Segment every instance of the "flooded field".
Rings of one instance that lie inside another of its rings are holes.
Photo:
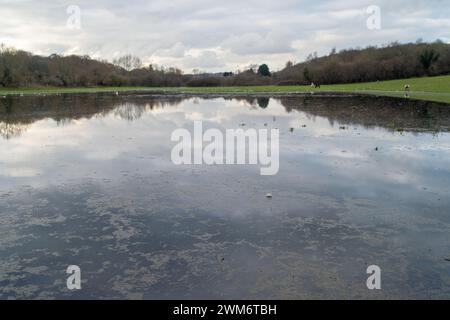
[[[194,97],[135,94],[117,95],[76,95],[0,98],[0,299],[105,298],[172,299],[283,299],[450,298],[450,106],[392,98],[331,96],[227,97]],[[194,120],[202,120],[205,126],[222,130],[239,128],[244,122],[247,128],[278,128],[280,132],[280,169],[278,175],[261,177],[258,166],[248,165],[177,166],[171,162],[171,133],[178,128],[192,129]],[[82,270],[82,290],[71,291],[66,288],[66,267],[77,264]],[[369,265],[378,265],[382,272],[382,290],[368,290],[366,269]]]

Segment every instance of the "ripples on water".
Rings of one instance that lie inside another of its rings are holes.
[[[0,298],[268,298],[450,298],[450,134],[450,106],[430,103],[371,97],[218,97],[202,98],[135,94],[118,96],[104,95],[79,95],[0,98]],[[192,130],[193,120],[203,120],[206,128],[233,129],[245,122],[249,128],[280,128],[280,173],[274,177],[260,176],[258,166],[174,166],[170,160],[172,130],[182,127]],[[82,268],[83,289],[73,293],[66,289],[66,267],[73,263]],[[374,292],[366,289],[366,267],[372,264],[381,266],[383,290]],[[266,199],[266,193],[272,193],[273,199]]]

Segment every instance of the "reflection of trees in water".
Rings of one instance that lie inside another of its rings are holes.
[[[145,113],[150,112],[156,109],[163,108],[166,106],[176,106],[182,102],[182,100],[175,100],[171,99],[163,100],[165,99],[159,100],[151,99],[153,100],[144,101],[140,103],[136,102],[124,102],[117,104],[113,106],[113,114],[121,119],[129,121],[135,121],[141,118]]]
[[[64,118],[56,120],[56,123],[58,127],[64,127],[64,126],[72,124],[74,121],[74,119],[67,118]]]
[[[122,119],[130,121],[134,121],[141,118],[144,113],[146,112],[146,108],[145,107],[137,106],[131,103],[126,102],[115,107],[113,112],[115,116],[117,116]]]
[[[350,125],[361,125],[367,127],[382,127],[392,130],[399,130],[417,132],[450,132],[450,106],[429,102],[380,97],[316,96],[286,96],[274,98],[285,107],[287,112],[300,111],[312,119],[318,117],[327,118],[332,126],[336,123]],[[34,122],[44,119],[51,119],[61,126],[70,124],[73,120],[88,119],[94,117],[105,117],[112,114],[128,121],[135,121],[139,119],[147,112],[160,108],[178,106],[186,97],[180,96],[173,96],[139,95],[134,94],[117,96],[100,94],[96,95],[88,94],[84,95],[66,95],[10,97],[0,99],[0,135],[6,139],[17,137],[26,131]],[[253,108],[267,108],[270,102],[270,97],[228,96],[223,99],[243,102]]]
[[[183,101],[183,97],[167,97],[143,95],[126,95],[116,96],[99,94],[97,95],[86,94],[84,95],[56,95],[44,96],[9,97],[0,99],[0,125],[2,137],[7,139],[19,136],[29,128],[34,122],[45,119],[52,119],[60,126],[69,125],[73,120],[88,119],[95,117],[105,117],[111,114],[130,121],[134,121],[142,117],[142,115],[155,109],[160,108],[177,106]]]
[[[268,107],[270,100],[270,98],[264,97],[259,97],[261,98],[257,98],[257,103],[260,108],[265,109]]]
[[[13,124],[5,122],[0,122],[0,136],[8,140],[15,137],[18,137],[28,129],[30,125],[22,124]]]
[[[323,96],[319,97],[315,96],[307,96],[303,97],[283,97],[277,99],[285,108],[288,113],[294,110],[304,112],[306,115],[317,116],[328,119],[331,125],[337,123],[343,125],[361,125],[365,127],[381,127],[391,130],[399,130],[413,132],[446,132],[450,131],[450,106],[438,103],[385,97],[372,97],[368,96],[356,97],[343,96],[341,97]]]
[[[337,125],[360,125],[367,128],[374,127],[382,127],[392,131],[425,132],[450,132],[450,107],[444,104],[429,102],[386,97],[332,95],[328,96],[308,95],[284,96],[272,98],[281,104],[288,113],[295,111],[303,112],[308,119],[314,120],[318,117],[327,118],[331,126]],[[229,96],[224,99],[238,101],[246,104],[251,108],[258,108],[267,109],[271,98],[265,96]]]
[[[234,96],[232,97],[226,97],[223,99],[228,100],[232,100],[242,102],[246,104],[251,108],[255,108],[253,109],[259,108],[266,109],[268,106],[270,101],[270,97],[260,97],[238,96]]]

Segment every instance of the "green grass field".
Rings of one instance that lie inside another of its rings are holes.
[[[450,103],[450,76],[440,76],[438,77],[428,77],[386,81],[365,83],[334,85],[324,85],[319,89],[313,89],[309,86],[260,86],[238,87],[191,87],[169,88],[129,87],[104,87],[82,88],[36,88],[0,89],[0,96],[13,95],[59,94],[66,93],[85,93],[108,92],[123,92],[140,91],[155,92],[169,94],[225,94],[243,94],[247,95],[258,94],[278,94],[285,93],[320,92],[354,93],[398,97],[405,97],[404,85],[408,84],[412,87],[409,95],[411,99],[415,99],[447,103]]]

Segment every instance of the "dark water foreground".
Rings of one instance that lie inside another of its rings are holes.
[[[142,95],[71,95],[65,96],[0,98],[0,298],[149,298],[260,298],[264,299],[335,298],[450,298],[450,106],[429,103],[366,97],[191,98]],[[280,128],[280,173],[275,176],[260,176],[258,166],[174,166],[170,160],[172,130],[182,127],[191,129],[194,120],[203,120],[207,126],[222,129],[238,128],[243,121],[251,128]],[[66,267],[79,264],[82,271],[82,290],[71,292],[66,287]],[[366,286],[366,267],[375,264],[382,269],[382,291],[369,291]],[[271,201],[264,196],[273,193]]]

